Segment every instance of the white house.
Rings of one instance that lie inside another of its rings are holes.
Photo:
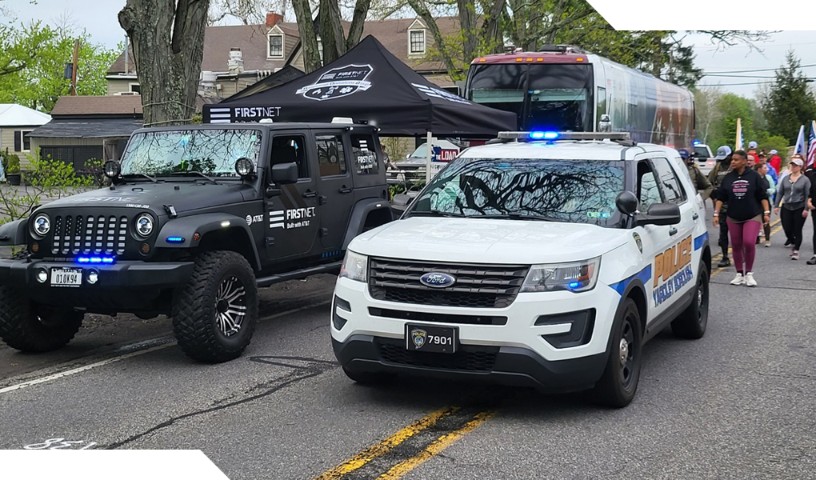
[[[36,128],[47,123],[51,120],[51,116],[47,114],[16,104],[0,104],[0,151],[17,154],[21,158],[21,163],[25,163],[25,155],[29,153],[31,149],[31,142],[29,138],[29,133]]]

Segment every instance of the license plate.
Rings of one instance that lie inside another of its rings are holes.
[[[82,285],[82,268],[65,268],[52,268],[50,273],[51,275],[50,281],[51,286],[58,287],[77,287]]]
[[[422,325],[406,324],[406,349],[410,351],[418,351],[440,353],[453,353],[456,351],[458,342],[458,329],[454,327],[446,327]]]

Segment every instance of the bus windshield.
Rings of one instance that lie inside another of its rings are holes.
[[[592,103],[593,73],[591,64],[549,64],[473,64],[469,72],[467,97],[472,101],[492,107],[516,113],[519,129],[527,130],[592,131]]]

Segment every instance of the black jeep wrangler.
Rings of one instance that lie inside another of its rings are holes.
[[[86,313],[114,314],[125,311],[146,319],[161,314],[171,315],[178,343],[187,355],[202,362],[222,362],[238,357],[250,341],[258,316],[257,289],[280,281],[339,271],[346,246],[357,234],[392,220],[380,143],[374,126],[353,124],[260,123],[256,124],[204,125],[143,129],[133,132],[120,162],[107,162],[104,171],[112,180],[111,187],[61,199],[37,208],[29,218],[0,226],[0,246],[23,246],[23,252],[14,259],[0,260],[0,336],[10,347],[29,352],[49,351],[67,344],[77,332]]]

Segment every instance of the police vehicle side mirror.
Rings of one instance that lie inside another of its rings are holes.
[[[633,192],[629,191],[625,191],[618,194],[616,198],[616,206],[619,211],[625,215],[631,215],[636,213],[638,204],[638,198]]]
[[[680,223],[681,217],[679,206],[675,204],[665,203],[658,203],[650,206],[645,215],[639,215],[637,219],[637,225],[672,225]]]

